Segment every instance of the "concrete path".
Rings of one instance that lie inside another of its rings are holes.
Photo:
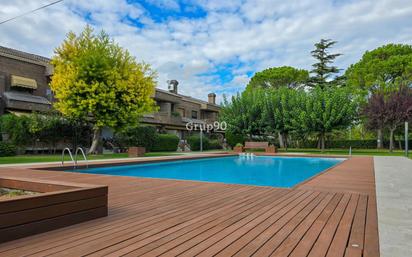
[[[378,215],[380,247],[381,257],[401,257],[412,256],[412,160],[404,157],[374,157]]]

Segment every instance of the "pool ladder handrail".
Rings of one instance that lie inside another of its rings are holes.
[[[70,148],[67,147],[63,149],[62,156],[62,160],[61,162],[63,167],[64,165],[64,155],[66,151],[68,152],[71,159],[73,163],[73,168],[76,169],[77,167],[78,158],[77,158],[79,150],[82,153],[83,157],[86,162],[86,166],[88,169],[88,160],[85,154],[83,149],[81,147],[77,147],[75,152],[75,156],[73,159],[73,156],[71,152]]]
[[[78,157],[77,159],[78,153],[80,151],[86,164],[86,168],[88,168],[88,160],[83,149],[81,147],[77,147],[75,154],[75,164],[77,167]]]
[[[254,153],[249,153],[247,152],[243,153],[244,152],[240,153],[239,154],[240,157],[244,157],[253,159],[254,155],[255,157]]]

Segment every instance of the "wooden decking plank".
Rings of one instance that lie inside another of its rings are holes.
[[[317,207],[321,209],[330,201],[331,197],[326,193],[321,193],[312,201],[307,205],[300,211],[288,222],[279,230],[276,232],[271,232],[271,228],[262,233],[271,233],[272,235],[271,237],[269,236],[267,241],[253,253],[254,256],[270,256],[272,253],[283,241],[307,216]]]
[[[362,249],[363,251],[364,245],[366,216],[367,208],[368,196],[366,195],[361,195],[359,201],[356,211],[349,240],[348,244],[348,248]]]
[[[272,238],[282,232],[286,233],[295,226],[299,224],[299,219],[306,217],[307,213],[311,211],[315,206],[321,202],[326,195],[327,194],[323,193],[316,196],[316,197],[306,204],[301,208],[295,210],[297,211],[291,211],[276,222],[263,231],[243,248],[234,255],[237,256],[269,256],[273,251],[277,247],[272,248],[271,243],[280,243],[284,240],[283,236],[281,242],[275,242],[278,238],[277,236],[272,242],[271,240]]]
[[[159,204],[155,201],[164,201],[165,205],[173,203],[186,203],[188,199],[192,199],[192,196],[169,194],[173,198],[171,199],[163,196],[150,200],[146,200],[142,201],[138,203],[128,205],[129,208],[122,212],[121,213],[113,214],[104,219],[99,219],[84,223],[85,226],[94,227],[95,225],[106,224],[109,226],[115,224],[110,222],[110,221],[114,220],[118,222],[120,217],[127,214],[130,215],[128,218],[138,215],[140,217],[151,211],[155,211],[159,209]],[[84,232],[84,228],[80,227],[72,226],[73,227],[68,227],[51,232],[54,236],[53,239],[59,235],[64,235],[68,233],[73,233],[79,231],[82,235]],[[30,247],[25,243],[25,239],[21,239],[3,244],[1,248],[0,247],[0,252],[6,251],[21,246]],[[30,237],[33,243],[38,242],[44,242],[44,238],[50,237],[48,234],[41,234]],[[47,245],[55,241],[49,239]],[[129,207],[138,207],[132,209]],[[139,191],[136,195],[140,195]],[[24,250],[28,250],[27,248]]]
[[[138,238],[133,238],[99,252],[95,255],[90,256],[113,256],[108,253],[113,253],[113,255],[125,255],[148,244],[168,236],[177,237],[191,231],[198,226],[206,223],[211,224],[218,224],[218,220],[222,213],[225,213],[225,218],[228,218],[229,214],[235,210],[231,209],[228,209],[226,205],[216,210],[197,217],[194,219],[189,220],[183,223],[154,235],[148,237],[142,240]],[[248,202],[246,204],[247,209],[240,213],[237,217],[242,218],[263,208],[267,207],[268,204],[275,199],[283,195],[278,191],[272,191],[271,193]],[[245,206],[244,203],[238,203],[234,206],[237,208]],[[136,252],[131,255],[136,257]]]
[[[319,235],[323,229],[332,214],[338,205],[342,201],[343,194],[337,194],[334,198],[315,221],[309,229],[303,236],[300,241],[295,244],[297,244],[294,249],[291,249],[291,253],[287,254],[292,257],[305,256],[309,253],[313,245],[316,241]]]
[[[221,227],[216,227],[201,234],[195,237],[190,240],[178,245],[177,246],[162,254],[159,256],[175,256],[180,254],[186,251],[192,249],[190,248],[195,247],[206,240],[212,237],[217,236],[219,232],[226,228],[225,225]],[[306,200],[314,193],[311,192],[306,192],[298,197],[294,199],[290,202],[286,201],[280,204],[272,210],[274,214],[272,215],[273,219],[279,219],[283,215],[289,210]]]
[[[167,216],[161,219],[151,220],[150,222],[142,224],[139,220],[134,223],[125,224],[122,228],[115,227],[103,235],[99,234],[94,237],[88,237],[86,242],[82,241],[80,245],[78,243],[65,252],[59,253],[61,252],[55,253],[59,256],[65,256],[76,255],[80,252],[88,254],[94,252],[98,249],[104,248],[115,244],[136,236],[144,238],[152,234],[158,233],[169,228],[180,224],[187,220],[207,212],[227,203],[227,201],[242,194],[231,192],[226,194],[216,195],[214,198],[207,201],[198,202],[175,212],[171,216]],[[94,243],[95,238],[101,238],[104,236],[103,240]]]
[[[375,195],[371,195],[368,199],[368,203],[366,221],[365,231],[364,250],[364,257],[373,257],[378,256],[380,255],[379,248],[378,222],[377,211],[376,197]]]
[[[143,178],[138,178],[46,170],[32,170],[26,167],[0,168],[0,175],[19,177],[30,177],[60,181],[109,185],[109,216],[104,218],[17,240],[0,245],[0,256],[42,256],[46,254],[57,256],[76,256],[91,253],[96,256],[125,254],[129,256],[168,256],[181,254],[188,256],[199,254],[205,256],[227,256],[248,254],[299,257],[303,256],[320,256],[371,257],[379,257],[379,247],[375,187],[372,157],[353,157],[339,165],[291,189],[273,189],[264,187]],[[354,199],[360,195],[355,209]],[[322,198],[321,192],[325,192],[326,196]]]
[[[265,215],[262,215],[258,217],[249,222],[240,229],[236,230],[234,233],[229,236],[226,236],[225,238],[214,244],[210,247],[206,249],[197,256],[213,256],[220,252],[223,249],[235,241],[240,237],[253,228],[263,220],[267,218]],[[317,203],[317,199],[321,200],[323,196],[321,193],[317,198],[307,206],[304,210],[314,203]]]
[[[113,224],[108,225],[110,226],[105,227],[104,231],[100,230],[92,229],[86,233],[79,234],[81,238],[76,238],[68,237],[68,241],[58,240],[58,246],[48,244],[45,248],[49,249],[53,247],[53,251],[57,251],[61,248],[65,248],[82,243],[78,241],[83,238],[87,238],[86,243],[88,240],[92,240],[96,234],[99,238],[104,236],[104,233],[111,234],[114,227],[117,231],[118,230],[124,227],[129,227],[129,226],[133,220],[137,222],[142,224],[146,222],[156,222],[152,220],[154,220],[163,217],[167,217],[171,214],[175,214],[182,211],[191,209],[191,207],[187,205],[187,201],[180,202],[175,206],[168,206],[170,205],[163,206],[159,206],[157,209],[156,215],[147,215],[142,217],[141,215],[134,215],[133,219],[121,220],[121,223]],[[227,194],[234,194],[233,190],[228,189],[219,192],[208,194],[202,195],[204,194],[199,195],[199,201],[206,197],[206,198],[215,197],[211,199],[219,199]],[[243,189],[245,195],[249,193],[255,191],[251,188],[247,189]],[[158,211],[163,209],[167,212],[160,213]],[[192,200],[196,200],[196,197],[192,196],[191,197]],[[238,195],[241,196],[242,194]],[[169,208],[174,207],[171,209]],[[41,250],[44,251],[45,249]]]
[[[213,236],[214,234],[237,221],[239,219],[229,219],[217,225],[208,224],[204,226],[200,229],[187,234],[182,237],[172,240],[165,244],[160,247],[156,248],[151,251],[146,253],[141,256],[157,256],[162,254],[174,248],[182,248],[181,245],[187,247],[189,243],[194,245],[198,242],[201,242],[203,239],[196,238],[196,236],[200,235],[204,238],[208,238],[208,236]],[[274,207],[259,217],[263,219],[268,217],[275,211],[283,206],[289,202],[294,200],[301,196],[306,192],[302,191],[288,191],[288,193],[282,197],[275,201],[270,205],[276,205]],[[180,250],[174,249],[175,253]],[[246,226],[251,224],[250,222]]]
[[[316,206],[315,210],[308,215],[291,234],[285,238],[283,242],[279,243],[279,247],[274,250],[271,256],[287,256],[291,253],[295,246],[299,243],[301,239],[328,206],[333,205],[337,198],[335,193],[331,193],[317,206]]]
[[[180,240],[187,240],[215,226],[222,226],[224,222],[230,222],[234,220],[238,220],[247,215],[256,211],[255,207],[259,208],[263,208],[255,205],[247,205],[240,208],[224,211],[224,210],[212,220],[208,219],[198,223],[193,226],[188,227],[177,234],[172,234],[161,238],[144,246],[130,252],[123,256],[149,256],[158,255],[164,252],[169,247],[173,247],[176,241]],[[276,202],[290,194],[295,194],[298,192],[283,190],[278,192],[275,198],[270,198],[270,202]],[[221,213],[226,213],[222,217]],[[271,204],[266,201],[265,204]],[[132,246],[135,248],[135,245]]]
[[[310,252],[308,256],[311,257],[316,257],[325,256],[327,252],[335,234],[336,230],[343,215],[345,211],[347,206],[352,198],[350,194],[346,194],[340,203],[337,207],[325,226],[322,231]]]
[[[83,242],[72,247],[71,250],[78,249],[91,253],[93,252],[89,246],[103,248],[126,240],[136,236],[142,237],[146,237],[152,234],[158,233],[169,228],[169,227],[179,225],[187,220],[207,212],[212,209],[214,209],[227,203],[232,200],[240,198],[241,196],[237,191],[226,194],[224,198],[223,195],[216,195],[211,199],[204,200],[177,210],[173,210],[173,215],[167,215],[160,219],[153,219],[149,222],[143,223],[139,220],[135,222],[127,224],[121,228],[113,227],[111,230],[104,234],[104,239],[96,243],[89,241],[90,240],[94,240],[95,237],[102,238],[101,233],[93,237],[86,238],[88,242]],[[249,197],[246,192],[242,197]],[[63,255],[63,253],[59,253],[59,255]]]
[[[347,248],[345,252],[345,257],[362,257],[363,253],[362,249],[348,248]]]
[[[225,237],[232,234],[236,235],[237,230],[252,220],[257,217],[248,217],[242,222],[238,222],[231,226],[226,228],[217,235],[210,237],[204,241],[194,247],[193,247],[178,256],[192,256],[197,255],[203,251],[219,241]],[[297,206],[284,216],[282,218],[294,215],[296,210],[297,212],[304,208],[317,197],[320,193],[315,192],[310,195]],[[238,237],[242,236],[240,234]]]
[[[335,235],[330,245],[328,250],[327,257],[343,257],[344,255],[347,244],[349,238],[356,209],[358,205],[359,195],[353,195],[348,205],[342,218],[339,223],[339,225],[335,233]]]
[[[321,193],[316,192],[313,194],[297,206],[290,210],[286,212],[283,216],[278,219],[274,220],[268,219],[269,226],[261,226],[266,228],[259,233],[257,237],[256,237],[233,256],[250,256],[256,252],[260,247],[266,243],[270,236],[276,233],[296,215],[303,209],[308,205]]]
[[[103,219],[101,219],[94,221],[87,223],[88,224],[90,223],[90,228],[87,233],[84,233],[84,228],[81,227],[77,228],[76,226],[62,230],[63,231],[57,231],[51,232],[55,234],[62,232],[64,236],[67,231],[69,229],[79,230],[81,238],[90,235],[89,232],[94,232],[94,226],[97,222],[105,224],[108,223],[108,225],[103,227],[109,228],[113,226],[119,226],[119,223],[115,222],[115,223],[108,222],[112,219],[120,218],[113,215]],[[170,207],[174,206],[169,203],[164,206],[157,206],[153,211],[146,214],[137,212],[131,216],[127,215],[132,213],[125,213],[124,212],[125,218],[118,221],[121,222],[128,222],[132,218],[137,218],[141,219],[145,217],[150,217],[154,218],[153,214],[159,214],[159,210],[163,210],[167,211]],[[193,196],[189,196],[186,198],[181,198],[178,202],[174,203],[176,207],[179,206],[187,206],[187,200],[190,199],[194,200],[197,198]],[[51,242],[43,242],[40,237],[41,242],[48,247],[52,246]],[[74,235],[66,237],[72,240],[77,240],[80,238],[73,238]],[[204,196],[200,195],[201,198],[198,198],[199,200],[205,197],[209,197],[211,195],[205,194]],[[29,246],[25,244],[22,250],[26,251]],[[166,213],[162,213],[159,215],[166,215]],[[221,191],[222,194],[226,189]],[[38,237],[43,235],[39,235],[35,237]],[[133,212],[135,210],[130,211]],[[99,232],[101,231],[96,231]]]

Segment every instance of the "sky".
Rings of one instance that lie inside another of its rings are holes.
[[[331,52],[343,53],[334,63],[342,70],[359,60],[364,52],[388,43],[412,44],[412,0],[244,0],[240,1],[206,0],[143,0],[139,1],[129,0],[65,0],[60,3],[4,24],[0,25],[0,45],[49,57],[53,55],[55,48],[60,45],[69,31],[79,33],[88,23],[98,30],[104,29],[118,44],[127,49],[139,60],[151,64],[158,74],[157,83],[159,88],[167,89],[167,80],[174,79],[179,80],[179,93],[206,100],[209,92],[217,93],[217,101],[221,103],[223,95],[231,96],[243,90],[254,73],[267,68],[287,65],[299,68],[310,69],[315,60],[310,55],[313,45],[322,38],[339,41]],[[52,2],[54,0],[0,0],[0,21],[4,20]]]

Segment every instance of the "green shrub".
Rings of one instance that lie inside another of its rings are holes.
[[[377,141],[374,139],[369,139],[365,140],[338,140],[326,141],[326,148],[335,149],[347,149],[351,147],[355,149],[376,149],[377,147]],[[311,141],[304,141],[301,145],[300,143],[300,148],[317,148],[317,141],[313,140],[309,140]],[[384,147],[388,147],[389,145],[389,141],[385,139],[383,143]],[[398,142],[396,139],[395,143],[395,147],[398,147]],[[403,140],[401,141],[402,147],[404,147],[404,142]],[[411,145],[412,141],[411,139],[408,144]]]
[[[151,149],[151,151],[176,151],[178,146],[179,141],[179,137],[175,135],[171,134],[158,134],[156,137],[155,141]]]
[[[187,138],[187,142],[189,145],[191,150],[194,151],[199,151],[200,149],[200,136],[198,135],[194,135]],[[207,150],[210,149],[210,141],[207,137],[203,136],[202,145],[203,150]]]
[[[127,147],[138,146],[145,147],[147,151],[151,150],[156,142],[158,134],[155,127],[147,126],[140,126],[136,127],[129,128],[124,131],[120,133],[116,133],[114,136],[114,140],[115,144],[121,147]]]
[[[209,148],[207,149],[222,149],[222,145],[220,143],[218,139],[211,139],[213,140],[209,140]]]
[[[29,128],[31,127],[30,123],[31,119],[26,115],[18,116],[11,114],[7,114],[0,117],[1,127],[1,132],[8,135],[8,140],[14,144],[20,146],[24,146],[28,144],[32,141],[32,137]]]
[[[239,143],[244,144],[245,140],[245,136],[240,134],[234,134],[228,131],[226,134],[226,140],[227,144],[228,144],[232,147]]]
[[[243,145],[244,144],[238,143],[234,146],[239,147],[243,147]]]
[[[4,142],[0,142],[0,157],[11,156],[12,156],[16,155],[17,151],[17,149],[15,145],[8,143]]]

